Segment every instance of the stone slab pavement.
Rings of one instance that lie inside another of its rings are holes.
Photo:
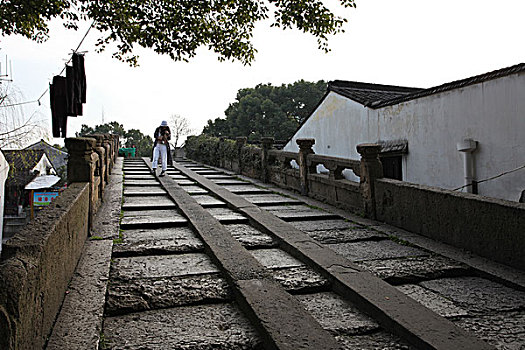
[[[46,349],[51,350],[61,350],[65,349],[88,350],[98,349],[102,327],[105,299],[109,277],[109,272],[113,243],[113,239],[119,236],[119,226],[120,208],[122,197],[122,172],[123,158],[118,158],[112,170],[109,182],[105,190],[103,202],[94,219],[91,236],[85,243],[83,252],[71,281],[69,289],[48,341]]]

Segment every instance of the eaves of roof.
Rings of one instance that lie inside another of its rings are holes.
[[[397,104],[419,98],[468,86],[481,83],[503,77],[524,72],[525,72],[525,63],[520,63],[520,64],[486,73],[468,78],[447,83],[438,86],[425,89],[401,96],[388,100],[378,100],[369,104],[370,108],[376,109]]]

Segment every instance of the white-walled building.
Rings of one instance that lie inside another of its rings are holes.
[[[525,187],[525,63],[511,67],[427,89],[407,88],[383,85],[338,81],[331,82],[327,92],[315,110],[300,127],[285,147],[286,151],[297,151],[296,138],[312,138],[316,140],[314,151],[319,154],[355,159],[360,159],[356,149],[357,144],[368,142],[380,142],[383,146],[382,160],[389,177],[398,178],[404,181],[450,189],[456,189],[474,181],[480,183],[461,188],[487,196],[517,201]],[[508,173],[491,180],[482,181],[504,173]]]

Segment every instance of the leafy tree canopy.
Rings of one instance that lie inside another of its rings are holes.
[[[251,42],[255,23],[273,16],[272,26],[285,29],[296,28],[317,38],[319,48],[325,51],[329,51],[327,44],[328,35],[335,34],[343,31],[342,27],[346,20],[336,15],[319,0],[179,0],[175,1],[165,0],[34,0],[30,1],[14,0],[5,0],[0,7],[0,34],[5,35],[18,34],[39,42],[46,40],[48,36],[48,23],[51,19],[59,17],[63,20],[66,27],[76,29],[80,20],[91,20],[103,36],[99,38],[97,45],[102,51],[108,43],[115,42],[118,50],[112,55],[135,66],[137,59],[132,52],[134,47],[139,46],[152,49],[157,53],[169,55],[173,60],[187,60],[194,56],[198,47],[204,46],[216,52],[221,60],[230,59],[239,60],[244,64],[249,64],[253,59],[256,51]],[[341,7],[355,7],[355,0],[337,0]]]
[[[271,136],[278,140],[285,140],[292,136],[298,127],[314,109],[326,91],[327,84],[322,80],[315,83],[301,80],[292,84],[273,86],[269,84],[260,84],[253,88],[247,88],[239,90],[235,102],[231,103],[225,112],[226,118],[222,119],[208,120],[208,124],[204,128],[203,133],[208,135],[229,137],[246,136],[251,140],[257,140],[265,136]]]
[[[150,156],[152,151],[153,141],[151,137],[145,135],[137,129],[131,129],[126,131],[123,125],[115,121],[112,122],[94,126],[96,127],[91,127],[85,124],[82,125],[80,132],[76,133],[76,137],[83,136],[89,136],[89,134],[100,133],[107,133],[118,134],[120,138],[120,143],[126,147],[131,147],[135,146],[137,150],[136,156],[144,157],[146,156]]]

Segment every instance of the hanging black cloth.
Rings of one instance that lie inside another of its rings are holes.
[[[70,66],[66,66],[66,70],[67,88],[69,105],[67,107],[68,116],[72,116],[75,117],[82,114],[82,105],[80,91],[78,87],[77,75],[74,67]]]
[[[78,97],[79,95],[79,103],[86,103],[86,79],[84,61],[84,56],[77,53],[74,53],[72,57],[72,62],[75,73],[76,82],[75,85],[75,92]]]
[[[69,104],[68,97],[67,78],[60,76],[54,76],[52,84],[50,86],[50,100],[52,119],[52,125],[53,137],[60,137],[65,138],[67,129],[67,108]]]

